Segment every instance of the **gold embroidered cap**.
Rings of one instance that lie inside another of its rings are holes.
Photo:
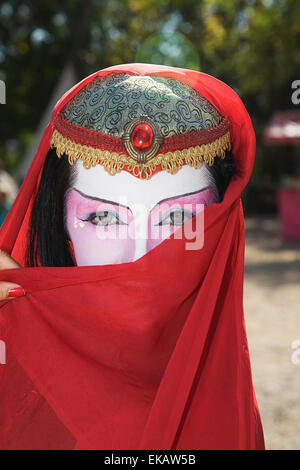
[[[112,175],[125,170],[142,179],[148,179],[157,172],[163,170],[175,174],[185,163],[198,169],[203,161],[211,166],[215,157],[225,158],[225,151],[231,149],[229,124],[207,100],[191,87],[175,79],[158,76],[136,75],[125,73],[112,73],[104,77],[98,77],[84,87],[72,98],[58,115],[55,122],[55,128],[51,141],[51,147],[56,149],[58,157],[67,154],[70,165],[81,159],[86,168],[100,164]]]

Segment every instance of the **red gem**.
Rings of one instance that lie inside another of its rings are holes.
[[[144,152],[148,150],[151,146],[153,142],[154,134],[152,128],[147,124],[138,124],[134,129],[131,136],[131,141],[133,146],[136,150],[140,152]]]

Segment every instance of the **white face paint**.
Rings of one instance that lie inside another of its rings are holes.
[[[159,172],[148,180],[141,180],[124,171],[113,176],[109,175],[101,165],[86,170],[81,162],[76,162],[75,167],[76,176],[73,186],[68,190],[66,200],[66,223],[70,238],[73,244],[77,266],[114,264],[135,261],[168,237],[180,226],[204,207],[218,201],[218,195],[214,179],[210,172],[204,163],[199,170],[185,164],[176,175],[172,175],[164,171]]]

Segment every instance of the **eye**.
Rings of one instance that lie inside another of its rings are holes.
[[[169,225],[180,226],[182,225],[192,218],[195,214],[194,212],[188,210],[180,209],[171,209],[167,214],[159,223],[158,225]]]
[[[115,213],[111,211],[98,211],[90,214],[87,218],[81,220],[86,221],[88,221],[95,225],[102,226],[114,225],[125,224],[119,217],[118,214]]]

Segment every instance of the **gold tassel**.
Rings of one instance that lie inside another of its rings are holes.
[[[161,168],[171,174],[176,174],[185,163],[197,169],[199,168],[204,161],[209,167],[213,165],[215,157],[225,158],[225,151],[231,149],[230,132],[228,132],[211,143],[205,144],[198,146],[157,155],[147,162],[143,164],[138,163],[130,157],[124,154],[112,153],[106,150],[102,150],[84,145],[78,144],[71,140],[65,137],[56,130],[54,130],[51,141],[51,148],[55,148],[59,158],[64,154],[68,155],[68,160],[71,166],[78,160],[82,160],[85,168],[88,169],[100,163],[111,176],[121,172],[128,165],[128,170],[141,179],[150,179],[156,169],[157,165],[161,165]]]

